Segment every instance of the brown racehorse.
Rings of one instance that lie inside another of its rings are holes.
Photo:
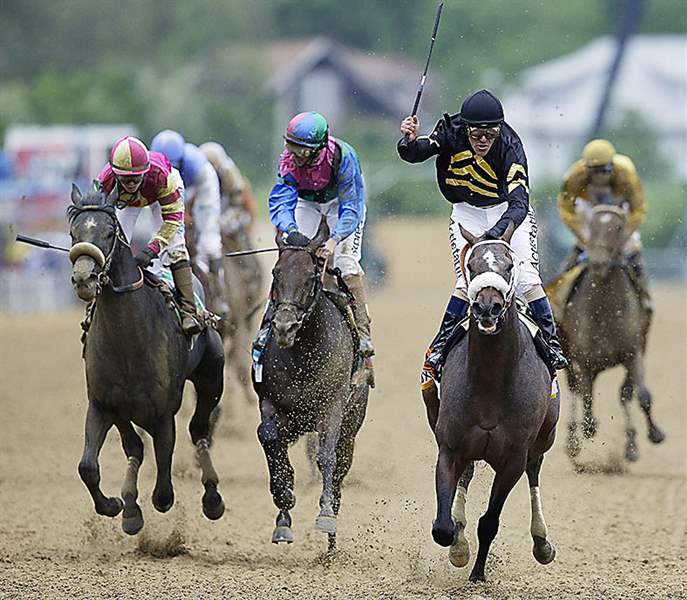
[[[513,298],[517,274],[517,260],[509,244],[514,228],[512,222],[501,240],[480,240],[461,227],[461,233],[469,244],[465,263],[471,309],[467,335],[448,352],[443,372],[438,417],[433,427],[438,447],[436,471],[437,514],[432,529],[433,539],[442,546],[450,546],[449,559],[457,567],[465,566],[469,559],[469,547],[464,532],[466,526],[465,505],[468,486],[473,474],[473,461],[485,460],[495,471],[488,507],[478,524],[479,550],[469,581],[484,581],[486,560],[489,548],[498,530],[500,513],[511,490],[525,471],[529,481],[532,506],[531,533],[534,542],[533,553],[538,563],[547,564],[555,558],[555,548],[548,539],[539,490],[539,476],[544,454],[553,445],[559,412],[558,395],[551,395],[552,381],[549,370],[538,354],[531,334],[520,319]],[[455,497],[454,518],[450,513]]]
[[[651,314],[647,309],[631,277],[631,271],[621,251],[627,239],[625,225],[627,216],[623,208],[613,204],[599,204],[590,211],[588,224],[589,238],[586,244],[588,259],[566,303],[563,316],[558,314],[561,340],[570,364],[567,373],[573,400],[568,432],[568,452],[572,459],[580,453],[580,443],[577,435],[576,400],[581,397],[584,409],[582,428],[584,436],[590,438],[596,434],[597,423],[592,411],[593,387],[594,381],[601,372],[617,365],[623,365],[627,374],[619,392],[626,419],[626,435],[625,458],[629,461],[637,461],[636,432],[630,416],[629,406],[636,392],[647,420],[649,440],[658,444],[666,437],[654,423],[651,414],[651,395],[645,383],[644,356]]]

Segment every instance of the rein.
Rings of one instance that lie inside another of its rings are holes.
[[[296,320],[300,328],[314,310],[323,288],[322,278],[319,273],[317,258],[313,254],[307,247],[295,246],[289,246],[285,249],[291,250],[308,252],[313,261],[316,271],[315,282],[313,288],[311,301],[305,306],[295,302],[287,300],[277,302],[275,306],[275,315],[282,308],[292,309],[296,314],[301,311],[302,315]]]
[[[89,242],[78,242],[73,245],[69,252],[69,257],[73,265],[80,256],[87,255],[94,259],[100,268],[97,278],[96,295],[100,294],[102,288],[109,285],[114,293],[127,293],[135,291],[141,288],[144,283],[144,275],[142,269],[137,266],[140,275],[139,279],[132,283],[119,286],[115,285],[109,276],[109,271],[111,267],[114,254],[119,242],[130,249],[130,246],[124,235],[119,222],[116,217],[100,206],[85,206],[79,208],[79,212],[90,210],[105,213],[112,217],[115,225],[115,239],[109,252],[106,257],[98,246]]]

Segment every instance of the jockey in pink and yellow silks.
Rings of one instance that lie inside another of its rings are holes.
[[[191,269],[184,238],[184,187],[180,176],[164,155],[149,151],[141,141],[133,137],[126,137],[119,140],[113,145],[108,164],[103,168],[96,181],[96,186],[107,194],[116,188],[118,195],[118,206],[117,217],[128,240],[131,239],[136,222],[142,208],[149,206],[158,225],[157,232],[147,245],[136,257],[137,264],[142,268],[147,268],[158,255],[164,264],[170,267],[175,284],[181,295],[182,327],[187,334],[197,333],[200,329],[196,316]]]

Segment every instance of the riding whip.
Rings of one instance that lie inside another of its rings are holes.
[[[277,251],[279,249],[276,247],[271,247],[267,248],[255,249],[239,251],[225,253],[225,257],[237,257],[256,254],[261,253],[273,251]]]
[[[417,94],[412,111],[411,116],[416,116],[426,79],[429,66],[434,45],[437,33],[441,15],[444,4],[443,2],[438,5],[428,54],[423,74],[422,75],[418,89]]]
[[[21,234],[16,234],[16,241],[43,248],[57,250],[69,253],[70,249],[58,246],[53,245],[45,241],[34,238],[29,237]]]

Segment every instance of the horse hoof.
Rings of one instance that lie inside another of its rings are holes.
[[[479,569],[474,568],[469,577],[469,581],[473,583],[482,582],[486,581],[485,577],[484,568]]]
[[[456,536],[456,526],[451,521],[451,529],[444,527],[438,526],[435,520],[432,529],[432,537],[437,544],[443,547],[448,547],[452,545]]]
[[[639,458],[639,454],[635,445],[627,445],[625,452],[625,460],[628,462],[636,462]]]
[[[161,494],[153,494],[152,502],[155,509],[159,512],[164,513],[171,509],[174,503],[174,494],[172,491],[168,496]]]
[[[294,539],[293,531],[290,527],[286,526],[276,526],[273,532],[272,539],[272,543],[276,544],[285,543],[289,544],[293,543]]]
[[[455,542],[451,546],[448,554],[450,563],[457,568],[462,568],[468,564],[470,557],[470,551],[469,544],[464,534],[462,526],[457,534]]]
[[[321,532],[329,534],[336,534],[337,519],[333,516],[320,515],[316,518],[315,525],[315,529]]]
[[[135,535],[142,529],[144,522],[142,512],[139,505],[135,504],[131,506],[125,506],[123,514],[122,524],[122,528],[125,533],[129,535]]]
[[[665,435],[660,429],[655,426],[652,426],[649,431],[648,437],[651,442],[655,444],[662,443],[665,439]]]
[[[100,507],[100,511],[96,506],[96,512],[101,515],[113,518],[117,516],[123,510],[124,506],[123,502],[120,498],[116,497],[109,497],[111,498],[106,498],[104,504]]]
[[[547,540],[539,536],[533,536],[534,545],[533,546],[533,555],[539,563],[545,565],[551,563],[554,559],[556,555],[556,550],[554,545]]]
[[[209,490],[204,493],[202,500],[202,507],[203,513],[209,520],[217,520],[222,517],[225,511],[225,505],[219,493],[215,490]]]

